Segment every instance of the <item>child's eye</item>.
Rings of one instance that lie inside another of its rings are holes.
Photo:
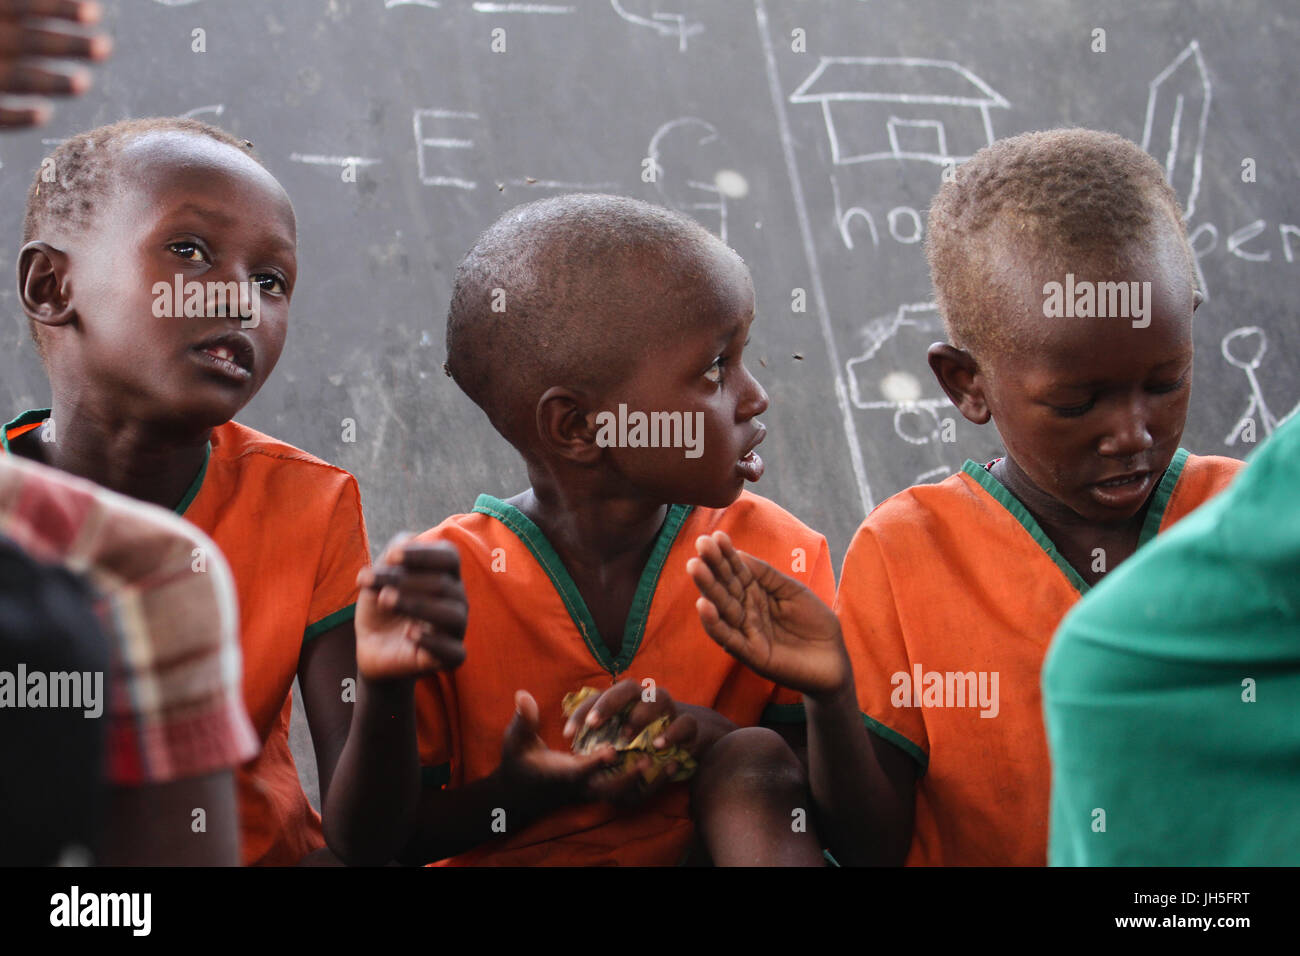
[[[726,360],[723,356],[718,356],[706,371],[703,376],[709,381],[716,384],[721,383],[723,376],[723,366]]]
[[[1147,389],[1153,393],[1160,394],[1171,393],[1180,389],[1185,383],[1186,375],[1174,382],[1164,385],[1157,385],[1149,386]]]
[[[1093,408],[1095,402],[1091,400],[1083,405],[1060,407],[1062,406],[1052,406],[1057,415],[1061,417],[1078,417],[1084,414]]]
[[[197,243],[184,241],[169,243],[167,248],[181,258],[189,261],[198,262],[207,262],[206,255],[203,250]]]
[[[252,276],[252,280],[258,284],[262,292],[267,292],[273,294],[283,294],[286,288],[284,280],[278,275],[271,273],[263,273]]]

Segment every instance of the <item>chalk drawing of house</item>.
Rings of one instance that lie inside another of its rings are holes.
[[[990,109],[1010,107],[1008,101],[972,72],[956,62],[916,58],[852,57],[824,57],[790,96],[791,104],[820,104],[835,166],[887,159],[919,160],[940,164],[963,161],[994,140]]]

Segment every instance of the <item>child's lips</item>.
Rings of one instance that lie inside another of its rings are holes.
[[[745,479],[752,482],[756,482],[761,478],[764,471],[764,462],[756,451],[751,450],[738,460],[736,467],[738,473]]]
[[[1145,501],[1154,481],[1154,472],[1146,471],[1121,476],[1092,484],[1088,486],[1091,496],[1102,505],[1112,508],[1130,508],[1139,506]]]
[[[228,332],[205,340],[191,347],[189,353],[201,367],[240,383],[248,382],[252,377],[255,351],[247,337],[237,332]]]
[[[757,434],[748,446],[747,451],[737,460],[736,471],[745,479],[755,483],[761,478],[764,470],[764,464],[762,458],[758,455],[756,448],[766,437],[766,426],[759,425]]]
[[[237,362],[234,353],[228,349],[218,346],[212,346],[205,348],[192,348],[189,353],[201,367],[220,374],[236,382],[244,383],[251,379],[252,372]]]

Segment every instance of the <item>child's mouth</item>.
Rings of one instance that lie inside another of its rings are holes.
[[[1108,507],[1117,508],[1127,508],[1140,504],[1145,500],[1153,482],[1153,472],[1147,471],[1121,476],[1092,484],[1090,490],[1095,500]]]
[[[252,348],[248,343],[239,341],[236,335],[227,335],[208,340],[192,347],[190,353],[201,367],[241,384],[252,378]]]
[[[747,481],[756,482],[762,477],[764,469],[763,461],[756,451],[751,450],[737,461],[737,470]]]

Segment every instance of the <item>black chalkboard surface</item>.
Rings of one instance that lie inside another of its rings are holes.
[[[60,106],[52,127],[0,139],[0,258],[15,261],[25,187],[54,140],[127,116],[189,113],[249,138],[296,202],[301,264],[289,342],[277,372],[240,420],[351,470],[360,480],[374,548],[402,527],[419,531],[472,504],[477,493],[514,494],[526,481],[518,459],[440,369],[451,273],[476,235],[510,205],[565,190],[611,190],[686,209],[740,251],[755,275],[760,314],[748,360],[772,397],[761,491],[827,534],[837,564],[865,511],[892,493],[998,451],[994,430],[970,427],[947,404],[924,364],[924,347],[941,336],[922,253],[925,213],[944,168],[1000,135],[1072,123],[1114,130],[1141,143],[1165,164],[1186,211],[1208,301],[1198,314],[1195,396],[1185,442],[1194,452],[1244,454],[1300,401],[1300,334],[1291,315],[1300,263],[1300,161],[1293,104],[1300,82],[1300,14],[1292,0],[955,1],[951,0],[557,0],[545,3],[486,3],[457,0],[136,0],[107,4],[117,48],[90,96]],[[10,286],[0,290],[0,398],[13,411],[45,403],[49,392]],[[940,441],[944,420],[954,420],[956,441]]]

